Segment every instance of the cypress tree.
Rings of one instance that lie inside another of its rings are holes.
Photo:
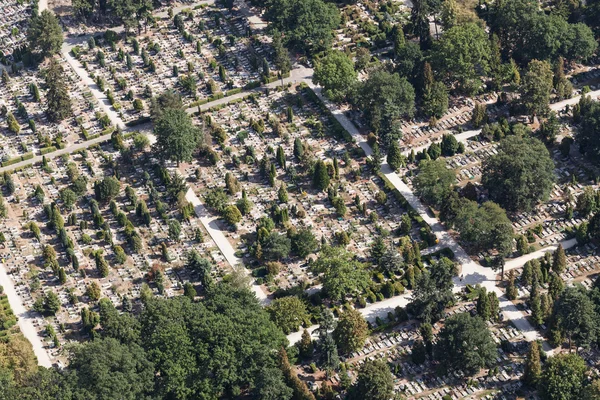
[[[566,268],[567,264],[566,255],[564,249],[560,243],[558,247],[556,250],[553,255],[553,258],[552,269],[555,273],[559,274],[563,273]]]
[[[329,186],[330,180],[326,164],[321,160],[319,160],[316,165],[313,177],[313,186],[317,189],[321,191],[325,190]]]
[[[527,355],[527,359],[525,365],[524,373],[522,378],[524,382],[531,386],[537,385],[541,375],[540,349],[538,341],[531,342],[529,351]]]
[[[392,169],[392,170],[396,171],[402,166],[403,162],[399,144],[395,141],[393,141],[389,148],[387,156],[387,162]]]
[[[46,84],[48,88],[46,97],[47,99],[47,108],[46,112],[49,119],[53,122],[58,122],[63,120],[72,115],[71,101],[64,78],[65,74],[61,65],[52,57],[49,67],[46,71]]]

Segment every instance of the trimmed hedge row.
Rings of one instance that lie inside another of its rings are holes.
[[[40,149],[40,153],[43,155],[56,151],[58,149],[54,146],[51,146],[47,147]]]
[[[33,158],[33,154],[31,152],[24,154],[21,156],[10,159],[1,163],[0,164],[3,167],[9,166],[20,162],[23,161]]]

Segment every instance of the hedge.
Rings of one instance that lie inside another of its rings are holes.
[[[40,153],[43,155],[56,151],[58,149],[54,146],[51,146],[47,147],[40,149]]]

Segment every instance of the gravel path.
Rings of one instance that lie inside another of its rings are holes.
[[[248,277],[251,273],[244,267],[241,259],[235,255],[235,250],[220,228],[218,222],[218,218],[210,214],[192,189],[190,188],[186,194],[186,198],[194,207],[195,213],[229,264],[234,268],[242,268]],[[270,300],[260,285],[253,284],[250,289],[255,293],[261,304],[268,305]]]
[[[43,344],[33,323],[35,318],[34,313],[26,309],[20,297],[16,291],[13,283],[7,272],[5,264],[0,262],[0,285],[2,285],[6,294],[13,312],[18,318],[18,325],[22,333],[31,344],[39,365],[45,367],[50,368],[52,364],[50,357]]]

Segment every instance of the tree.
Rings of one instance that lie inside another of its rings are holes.
[[[167,90],[156,97],[152,98],[150,109],[151,115],[154,120],[158,119],[163,116],[164,111],[171,109],[183,109],[183,103],[180,94],[172,90]]]
[[[548,113],[549,107],[550,96],[552,88],[553,75],[551,67],[549,63],[544,61],[532,60],[529,64],[526,74],[523,78],[521,90],[521,100],[527,111],[532,115],[540,115],[544,116]]]
[[[46,112],[49,119],[54,122],[59,122],[72,115],[71,100],[68,92],[68,88],[65,79],[65,74],[63,68],[54,57],[52,58],[45,72],[45,79],[48,90],[46,96],[46,103],[47,107]]]
[[[156,136],[156,146],[161,156],[170,160],[176,161],[178,166],[180,162],[186,162],[191,161],[194,153],[198,146],[203,144],[203,136],[201,130],[193,124],[191,117],[183,109],[172,109],[170,108],[163,111],[161,116],[155,121],[154,132]]]
[[[73,206],[77,200],[77,196],[73,191],[68,188],[65,188],[60,191],[60,198],[67,208],[68,209],[72,209]]]
[[[341,300],[346,297],[366,288],[369,282],[369,274],[365,269],[363,264],[356,260],[353,254],[341,247],[324,246],[321,251],[319,258],[313,264],[311,268],[313,272],[318,274],[323,273],[322,279],[323,287],[328,297],[334,300]]]
[[[582,392],[582,400],[592,400],[600,398],[600,380],[596,379],[595,379],[591,384],[585,387],[584,388]]]
[[[466,23],[468,24],[454,26],[444,33],[436,46],[435,56],[435,60],[438,70],[443,72],[444,80],[451,84],[456,82],[460,91],[470,95],[480,91],[482,84],[478,71],[480,70],[484,73],[488,73],[489,67],[490,43],[487,34],[484,29],[474,23]]]
[[[390,73],[383,69],[377,69],[370,73],[367,80],[359,84],[358,91],[354,104],[362,110],[371,128],[378,134],[380,142],[387,147],[391,142],[400,138],[401,134],[398,122],[400,118],[413,116],[415,108],[415,91],[411,84],[403,77],[396,73]]]
[[[342,51],[337,50],[328,52],[322,59],[316,62],[313,77],[313,82],[324,87],[324,95],[333,101],[341,101],[345,99],[349,90],[351,90],[357,81],[357,74],[355,70],[353,61]]]
[[[481,127],[481,125],[487,120],[486,104],[476,103],[473,109],[471,121],[474,127],[477,128]]]
[[[181,225],[178,220],[174,219],[170,219],[168,222],[168,234],[170,239],[174,241],[178,242],[180,237],[182,228]]]
[[[579,148],[590,160],[596,164],[598,164],[598,157],[600,157],[600,102],[591,102],[589,96],[581,96],[580,104],[575,105],[581,110],[582,120],[581,127],[577,130],[575,138],[580,144]],[[566,153],[568,156],[568,151]]]
[[[490,333],[484,321],[478,317],[473,317],[467,313],[456,314],[446,319],[444,326],[439,334],[435,353],[437,358],[443,366],[449,371],[460,371],[468,375],[472,375],[478,373],[482,367],[490,367],[494,364],[498,354],[496,346]]]
[[[498,153],[486,159],[483,164],[482,182],[484,187],[488,190],[490,199],[496,202],[509,211],[530,211],[539,202],[547,199],[554,183],[554,164],[546,147],[538,139],[527,137],[510,136],[503,139],[498,146]]]
[[[422,110],[424,115],[428,117],[440,118],[445,114],[448,109],[448,92],[446,86],[441,82],[434,82],[430,64],[426,62],[424,67],[425,73],[429,74],[431,78],[425,84],[423,92],[423,101]]]
[[[285,384],[283,374],[280,368],[264,368],[259,374],[257,378],[256,386],[254,390],[256,398],[267,400],[288,400],[292,399],[293,393],[293,389],[289,387]]]
[[[58,18],[51,12],[47,10],[43,10],[39,16],[34,16],[30,23],[27,35],[29,46],[29,48],[35,51],[39,51],[43,57],[51,56],[58,53],[60,50],[64,39],[62,30]]]
[[[361,368],[359,372],[356,384],[350,388],[348,395],[349,400],[358,400],[362,399],[377,400],[388,400],[393,397],[394,383],[393,377],[387,363],[383,360],[377,360],[373,361],[367,360]]]
[[[275,324],[281,328],[286,335],[292,332],[298,331],[299,327],[306,323],[310,318],[305,305],[298,297],[292,296],[288,296],[276,299],[266,308],[271,317],[271,319]]]
[[[331,45],[333,37],[333,31],[340,23],[340,17],[336,6],[321,0],[270,0],[267,4],[265,18],[271,22],[270,27],[284,33],[287,44],[307,53],[314,53],[328,49]]]
[[[559,243],[558,247],[553,254],[552,269],[557,275],[562,274],[565,270],[567,266],[567,262],[566,255],[564,249],[560,243]]]
[[[409,305],[409,308],[416,317],[427,323],[436,321],[443,318],[445,308],[454,302],[454,296],[452,292],[453,284],[452,279],[456,273],[456,267],[452,261],[444,257],[442,257],[437,264],[429,270],[425,270],[417,277]]]
[[[288,257],[291,250],[291,240],[285,235],[280,234],[276,232],[271,232],[264,240],[262,244],[263,257],[267,260],[280,260]]]
[[[275,55],[275,65],[280,72],[282,76],[288,73],[291,69],[291,61],[287,50],[283,44],[282,35],[277,31],[273,31],[273,40],[272,45]]]
[[[542,370],[541,371],[540,350],[540,344],[536,341],[532,341],[528,352],[523,375],[522,380],[527,384],[533,387],[536,387],[540,379]]]
[[[579,356],[575,354],[561,354],[549,358],[544,366],[539,386],[542,399],[547,400],[557,400],[576,399],[581,393],[587,368],[585,361]]]
[[[228,205],[223,211],[223,217],[227,223],[231,225],[235,225],[241,221],[242,217],[242,215],[240,211],[237,207],[236,205]]]
[[[193,271],[197,272],[200,276],[200,280],[203,286],[207,288],[212,285],[212,281],[211,274],[212,266],[211,262],[207,259],[201,257],[199,253],[195,250],[191,250],[191,251],[187,253],[185,266]]]
[[[387,161],[391,169],[394,171],[398,170],[403,164],[404,158],[401,152],[400,147],[397,141],[394,141],[390,144],[387,156]]]
[[[449,196],[456,179],[454,171],[447,168],[444,160],[439,159],[437,160],[422,160],[419,164],[419,172],[413,182],[417,195],[433,206],[439,208],[445,199]]]
[[[476,307],[478,316],[484,320],[484,321],[488,321],[492,316],[490,300],[486,290],[483,286],[479,291],[479,295],[477,301]]]
[[[152,394],[153,390],[154,366],[147,358],[143,349],[136,344],[122,344],[111,338],[93,340],[85,344],[76,346],[72,349],[69,368],[78,372],[71,377],[76,380],[75,385],[81,393],[89,393],[93,398],[102,399],[117,398],[127,400],[133,400],[143,398]]]
[[[334,339],[337,344],[341,354],[348,354],[362,349],[369,334],[368,326],[363,316],[359,311],[352,309],[347,309],[341,316],[338,322],[337,326],[333,332]]]
[[[287,385],[292,388],[293,392],[293,398],[296,400],[315,400],[315,398],[304,382],[299,379],[297,375],[294,371],[291,366],[285,349],[282,346],[279,351],[279,366],[284,375],[284,379]]]
[[[474,201],[468,200],[464,200],[457,213],[453,221],[456,228],[460,233],[461,241],[471,248],[474,251],[489,251],[496,250],[502,255],[507,255],[512,251],[513,243],[513,230],[511,221],[508,218],[505,211],[495,203],[488,201],[479,206]]]
[[[299,350],[299,354],[302,358],[307,359],[311,357],[314,351],[314,345],[310,334],[307,329],[304,329],[301,338],[301,340],[298,345]]]
[[[576,210],[584,216],[587,216],[591,213],[595,212],[600,204],[597,204],[597,197],[596,192],[593,187],[589,186],[585,186],[583,192],[578,196],[577,201]]]
[[[311,229],[303,228],[299,230],[292,236],[291,240],[292,252],[296,255],[301,258],[305,258],[316,250],[318,246],[318,243]]]
[[[319,160],[316,164],[313,176],[313,186],[317,189],[321,191],[325,190],[329,186],[330,178],[328,172],[327,167],[323,161]]]
[[[56,294],[56,293],[52,291],[49,291],[45,294],[43,302],[44,308],[46,312],[52,315],[54,315],[60,310],[61,306],[60,300]]]
[[[239,393],[253,387],[263,369],[277,366],[277,352],[286,342],[286,338],[278,327],[271,321],[267,312],[260,305],[254,294],[249,289],[236,289],[225,283],[218,283],[201,300],[193,303],[185,295],[169,299],[153,297],[146,300],[144,308],[140,316],[142,345],[147,351],[148,358],[155,366],[155,384],[148,387],[156,387],[154,395],[159,398],[217,398],[227,393]]]
[[[598,339],[598,331],[597,327],[600,320],[593,303],[582,286],[578,287],[568,287],[564,289],[554,305],[552,312],[552,320],[556,328],[567,337],[569,344],[570,349],[573,342],[578,347],[582,347],[587,348]]]
[[[94,187],[95,197],[97,201],[104,203],[108,202],[114,198],[119,194],[120,190],[120,183],[116,178],[112,177],[104,177],[103,179],[94,183]]]
[[[88,296],[89,297],[91,301],[97,301],[100,299],[101,295],[101,289],[97,282],[93,281],[86,287],[86,296]]]
[[[441,147],[442,155],[446,157],[450,157],[458,153],[459,147],[459,143],[453,134],[445,134],[442,136]]]
[[[9,131],[10,131],[15,134],[19,134],[19,133],[21,129],[20,125],[17,120],[12,113],[8,113],[7,116],[7,122]]]

